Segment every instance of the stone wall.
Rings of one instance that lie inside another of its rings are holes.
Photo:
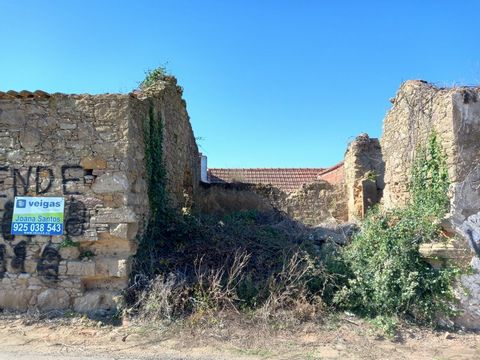
[[[452,181],[455,181],[455,159],[456,153],[453,135],[453,110],[452,95],[454,91],[447,89],[441,89],[422,81],[406,81],[400,88],[393,101],[393,105],[384,121],[381,142],[383,157],[385,164],[385,187],[383,199],[383,203],[386,208],[392,208],[398,206],[405,205],[409,200],[408,186],[414,155],[418,146],[423,145],[431,132],[435,131],[441,140],[442,145],[448,156],[449,168],[449,175]]]
[[[408,187],[415,151],[419,145],[425,145],[427,137],[433,131],[438,135],[441,144],[447,156],[447,163],[450,182],[451,213],[450,217],[454,225],[460,226],[469,216],[477,213],[480,209],[480,195],[475,184],[480,176],[478,163],[480,159],[480,146],[478,139],[480,132],[480,104],[478,100],[480,89],[462,88],[438,88],[422,81],[408,81],[402,85],[393,102],[393,107],[388,113],[384,122],[384,129],[381,142],[383,157],[385,164],[385,187],[383,200],[384,206],[388,209],[406,204],[409,199]]]
[[[446,246],[429,246],[426,257],[436,258],[438,251],[457,262],[469,261],[474,271],[460,279],[469,293],[459,292],[464,313],[456,322],[467,327],[480,329],[480,145],[480,90],[471,88],[440,89],[422,81],[408,81],[401,86],[386,117],[381,143],[362,134],[348,146],[344,163],[318,176],[317,180],[289,193],[270,186],[237,184],[199,184],[200,174],[199,155],[180,88],[174,78],[167,78],[144,91],[127,94],[74,95],[21,92],[0,93],[0,308],[19,309],[38,308],[42,310],[72,308],[78,311],[107,310],[115,307],[115,298],[127,285],[132,261],[149,212],[146,172],[144,130],[153,121],[162,123],[162,157],[157,164],[165,168],[166,190],[171,206],[179,210],[189,208],[206,213],[227,214],[234,211],[255,209],[265,211],[276,209],[284,212],[292,218],[311,226],[359,220],[368,208],[380,200],[386,209],[405,205],[409,202],[408,184],[415,152],[432,131],[436,132],[446,153],[450,180],[451,211],[444,223],[445,231],[459,239]],[[64,236],[57,237],[9,235],[15,195],[40,196],[63,196],[66,200]]]
[[[191,207],[197,199],[198,189],[200,181],[200,157],[188,114],[186,107],[186,103],[182,97],[183,90],[177,85],[175,78],[169,77],[167,82],[159,82],[144,91],[141,97],[143,104],[148,103],[152,103],[156,111],[157,116],[162,119],[163,127],[163,162],[166,170],[167,182],[167,193],[169,194],[172,207],[180,209],[186,207]]]
[[[432,131],[436,132],[446,153],[450,182],[449,196],[451,200],[451,210],[444,224],[444,229],[453,236],[460,237],[463,241],[452,241],[456,246],[452,248],[450,257],[455,261],[466,256],[457,256],[464,248],[468,249],[473,270],[472,274],[462,276],[461,281],[467,292],[460,289],[459,294],[464,314],[457,320],[457,324],[471,328],[480,329],[480,194],[478,185],[480,177],[480,107],[480,88],[454,88],[448,89],[438,88],[421,81],[408,81],[401,86],[393,102],[393,107],[388,113],[384,123],[384,130],[381,142],[385,171],[384,205],[387,209],[406,204],[409,199],[407,186],[409,181],[415,150],[419,145],[424,145],[428,136]],[[443,250],[444,256],[449,253],[444,246]],[[429,253],[433,249],[427,249]]]
[[[291,193],[282,201],[277,203],[277,207],[284,210],[290,216],[294,219],[313,226],[322,224],[339,222],[340,223],[347,222],[347,207],[344,183],[340,183],[334,185],[322,180],[320,180],[306,184],[296,191]]]
[[[371,138],[366,134],[361,134],[353,141],[349,145],[345,155],[344,167],[345,169],[345,182],[348,205],[348,220],[352,222],[356,222],[364,217],[368,209],[379,202],[382,196],[384,185],[384,166],[380,144],[378,139]]]
[[[223,184],[215,184],[201,183],[201,194],[198,206],[201,213],[221,216],[240,211],[256,210],[261,211],[269,211],[273,210],[272,204],[264,197],[256,193],[253,185],[229,183]],[[275,189],[277,193],[281,196],[281,192]]]
[[[193,197],[199,177],[198,153],[180,90],[173,79],[166,79],[143,93],[95,95],[74,95],[19,92],[0,93],[0,206],[2,215],[0,246],[0,308],[19,309],[38,308],[42,310],[70,308],[83,312],[115,308],[114,297],[127,285],[132,259],[148,213],[148,203],[145,159],[144,128],[150,120],[163,122],[163,159],[158,159],[165,164],[168,191],[173,206],[180,208],[184,206],[186,197]],[[65,235],[53,237],[37,236],[11,236],[10,231],[14,195],[41,196],[63,196],[66,201]]]
[[[199,210],[204,213],[223,215],[236,211],[251,210],[267,211],[276,209],[284,212],[293,219],[312,226],[327,223],[347,221],[347,210],[343,183],[334,185],[322,180],[303,185],[300,189],[290,193],[283,192],[277,188],[267,185],[229,184],[202,184],[199,202]]]

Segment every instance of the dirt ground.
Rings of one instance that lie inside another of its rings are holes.
[[[415,327],[402,327],[398,336],[392,339],[381,337],[371,325],[357,318],[346,316],[341,316],[318,323],[307,323],[294,326],[284,326],[280,323],[271,325],[216,319],[201,323],[167,325],[131,322],[121,325],[110,325],[80,317],[49,319],[34,318],[23,315],[0,315],[0,360],[49,359],[161,359],[170,360],[189,359],[386,359],[480,359],[480,333],[434,331]]]

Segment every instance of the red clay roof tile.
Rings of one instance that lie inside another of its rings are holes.
[[[291,192],[299,188],[304,184],[310,183],[316,180],[323,180],[336,183],[343,179],[343,162],[330,168],[232,168],[228,169],[224,168],[212,168],[208,169],[209,179],[211,183],[231,183],[236,182],[250,184],[260,184],[271,185],[280,189],[286,192]]]
[[[0,99],[11,99],[18,98],[22,99],[37,98],[48,98],[52,95],[46,92],[41,90],[37,90],[34,92],[23,90],[18,92],[13,90],[10,90],[6,92],[0,91]]]

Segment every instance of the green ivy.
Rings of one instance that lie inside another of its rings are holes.
[[[135,262],[134,275],[140,273],[149,277],[155,274],[159,257],[159,252],[164,242],[164,236],[162,236],[162,229],[167,220],[167,199],[165,187],[165,168],[163,162],[162,140],[163,136],[163,125],[160,115],[156,116],[153,103],[150,103],[148,115],[145,119],[143,124],[144,132],[144,145],[149,205],[150,211],[142,238],[140,240]]]
[[[439,314],[452,314],[451,305],[454,300],[453,283],[459,271],[451,266],[436,270],[419,255],[419,247],[421,243],[438,240],[440,236],[440,221],[448,210],[448,177],[446,163],[446,157],[439,144],[436,135],[432,133],[426,147],[418,149],[412,172],[412,180],[410,184],[411,201],[408,206],[385,213],[376,208],[369,213],[361,226],[360,231],[342,253],[343,259],[350,271],[347,283],[336,295],[336,301],[340,306],[370,317],[385,316],[396,316],[413,319],[421,323],[434,323]]]
[[[156,118],[153,104],[150,104],[148,117],[144,123],[144,132],[145,154],[148,190],[148,194],[150,210],[150,221],[156,221],[162,210],[165,209],[166,202],[165,187],[165,168],[163,162],[162,140],[163,136],[163,126],[161,117]]]

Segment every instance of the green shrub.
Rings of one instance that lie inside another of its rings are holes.
[[[436,269],[422,259],[419,253],[419,247],[422,242],[438,241],[440,236],[440,220],[448,210],[448,199],[447,194],[448,184],[445,157],[434,134],[429,137],[427,148],[418,149],[412,172],[412,180],[410,185],[411,203],[404,208],[383,213],[376,209],[370,212],[350,245],[346,247],[342,253],[343,259],[351,272],[347,284],[336,295],[336,302],[343,307],[369,317],[386,316],[410,317],[421,323],[433,323],[439,314],[449,314],[454,296],[452,284],[459,270],[451,267]]]
[[[167,76],[168,76],[168,71],[165,64],[152,70],[149,70],[145,72],[145,76],[144,80],[140,83],[140,88],[143,89],[152,85],[156,82],[163,79]]]
[[[423,211],[426,218],[438,219],[443,217],[448,210],[449,204],[448,192],[449,182],[446,161],[446,156],[442,150],[435,132],[429,136],[428,142],[426,147],[421,147],[417,149],[416,156],[412,170],[411,180],[409,186],[410,192],[412,199],[412,205],[418,212]]]
[[[389,338],[393,338],[397,334],[397,330],[398,322],[396,318],[392,316],[381,316],[381,315],[374,318],[370,321],[373,326],[383,335],[387,336]]]

